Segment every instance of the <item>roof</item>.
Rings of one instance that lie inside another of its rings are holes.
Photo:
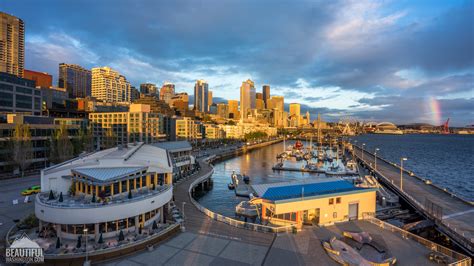
[[[147,167],[114,167],[112,168],[86,168],[72,169],[72,171],[86,177],[93,179],[97,181],[104,182],[115,180],[147,169]]]
[[[317,181],[311,183],[297,184],[281,185],[271,186],[266,189],[261,197],[261,198],[274,201],[292,199],[306,197],[311,197],[351,192],[358,192],[372,190],[368,189],[356,187],[351,183],[345,180],[333,180],[325,182]]]
[[[192,148],[191,144],[187,141],[169,141],[167,142],[160,142],[153,144],[151,144],[155,146],[166,150],[172,152],[183,151],[192,150]]]

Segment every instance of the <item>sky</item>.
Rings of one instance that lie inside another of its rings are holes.
[[[168,81],[175,83],[177,91],[193,92],[194,83],[198,78],[207,80],[216,100],[238,99],[241,82],[249,78],[254,81],[258,92],[265,83],[271,85],[271,94],[285,96],[285,103],[298,102],[302,104],[302,112],[309,111],[314,119],[319,112],[325,120],[387,121],[402,124],[419,122],[440,125],[449,118],[452,125],[461,126],[474,124],[474,1],[438,0],[356,1],[218,0],[202,1],[194,0],[160,1],[90,0],[1,0],[0,10],[23,19],[25,23],[26,69],[51,73],[57,81],[58,64],[62,62],[82,65],[87,68],[109,66],[119,71],[136,87],[141,83],[150,82],[158,84]]]

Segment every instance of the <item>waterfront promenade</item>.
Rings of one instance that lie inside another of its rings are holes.
[[[426,184],[421,178],[415,176],[411,176],[407,170],[403,171],[403,192],[400,188],[400,183],[401,179],[399,166],[396,166],[378,157],[377,160],[377,174],[382,177],[383,181],[396,190],[399,194],[410,202],[416,208],[435,221],[441,231],[445,233],[455,240],[473,255],[474,227],[473,223],[474,219],[474,205],[456,197],[440,188],[430,184]],[[363,161],[373,170],[375,166],[375,158],[373,154],[364,150]],[[362,151],[360,147],[355,146],[355,155],[362,160]]]

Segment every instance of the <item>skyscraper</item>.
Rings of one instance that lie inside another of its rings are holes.
[[[284,97],[282,96],[272,96],[267,102],[267,109],[277,109],[281,111],[284,111]]]
[[[290,126],[294,127],[298,127],[300,125],[301,107],[299,103],[290,103],[289,107],[290,119]]]
[[[207,108],[210,108],[211,105],[213,105],[213,92],[210,90],[208,90],[208,105],[209,107]],[[209,110],[211,109],[209,109],[207,109]]]
[[[92,96],[102,101],[109,102],[130,102],[131,98],[131,88],[130,84],[125,77],[118,72],[114,70],[109,67],[98,67],[96,68],[92,68]]]
[[[156,85],[157,84],[147,83],[142,83],[144,84],[140,84],[140,93],[147,95],[150,95],[159,96],[159,91]]]
[[[167,103],[170,104],[172,98],[175,94],[175,85],[169,82],[165,82],[162,87],[160,91],[160,100],[162,100]]]
[[[242,82],[242,84],[240,88],[240,108],[241,120],[243,120],[247,118],[247,111],[250,109],[254,109],[256,106],[256,91],[254,86],[254,82],[252,80],[248,79],[247,81]]]
[[[24,68],[24,22],[20,19],[14,16],[1,12],[0,13],[0,72],[4,72],[18,76],[23,78]]]
[[[202,112],[208,112],[209,110],[209,95],[208,84],[206,81],[202,80],[197,80],[195,84],[194,91],[194,109],[199,111]]]
[[[237,100],[228,100],[228,117],[232,119],[235,119],[239,117],[239,112],[238,108],[239,104]]]
[[[70,98],[83,98],[91,96],[92,78],[91,71],[78,65],[72,64],[59,63],[59,72],[58,87],[66,89],[68,93]]]
[[[268,105],[267,103],[270,98],[270,85],[263,85],[262,89],[263,99],[263,100],[265,104],[265,108],[270,109],[267,105]]]

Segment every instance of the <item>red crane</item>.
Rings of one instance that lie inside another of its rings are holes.
[[[442,133],[444,134],[448,134],[450,133],[449,130],[449,119],[450,121],[449,117],[447,120],[443,125],[443,129]]]

